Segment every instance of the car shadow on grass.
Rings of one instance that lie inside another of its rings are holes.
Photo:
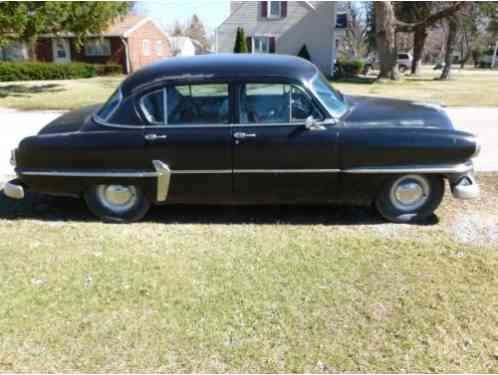
[[[60,84],[46,84],[30,85],[10,84],[12,85],[0,86],[0,98],[15,97],[24,97],[28,95],[34,94],[45,93],[50,93],[61,92],[65,90]]]
[[[373,207],[336,206],[324,205],[305,206],[300,205],[249,206],[187,205],[165,205],[152,207],[142,222],[169,224],[271,224],[304,225],[377,225],[386,223]],[[51,222],[100,222],[88,210],[82,200],[73,198],[55,197],[40,194],[28,193],[23,200],[13,200],[0,193],[0,220],[13,220],[30,219]],[[439,221],[437,216],[433,216],[417,225],[427,226],[436,225]]]

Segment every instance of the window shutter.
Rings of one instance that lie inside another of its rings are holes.
[[[271,53],[275,53],[276,45],[276,41],[275,37],[269,37],[269,52]]]
[[[250,53],[252,53],[252,38],[250,37],[246,37],[247,51]]]
[[[287,16],[287,8],[288,2],[286,1],[282,1],[281,4],[281,14],[282,18],[288,17]]]
[[[267,1],[263,1],[262,3],[261,1],[261,17],[263,18],[267,18],[268,16],[268,3]]]

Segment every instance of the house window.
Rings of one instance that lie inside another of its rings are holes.
[[[282,5],[280,1],[270,1],[269,4],[269,17],[267,18],[278,18],[282,17]]]
[[[151,52],[150,41],[148,40],[143,40],[143,55],[146,56],[150,56]]]
[[[162,56],[162,51],[163,45],[162,47],[162,42],[161,40],[157,40],[155,45],[156,53],[158,56]]]
[[[109,39],[92,39],[94,40],[89,40],[85,42],[84,48],[85,56],[111,56],[111,45]]]
[[[261,36],[257,36],[253,38],[253,53],[269,53],[270,51],[270,42],[269,37]]]

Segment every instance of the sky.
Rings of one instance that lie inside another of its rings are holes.
[[[226,0],[210,1],[189,1],[167,0],[161,1],[141,1],[136,4],[136,10],[139,14],[153,17],[163,25],[168,30],[177,20],[182,24],[187,24],[191,18],[193,14],[197,14],[205,26],[208,32],[213,32],[216,27],[220,25],[229,14],[230,5],[230,1]]]

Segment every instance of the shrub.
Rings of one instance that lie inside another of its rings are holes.
[[[234,53],[247,53],[248,51],[247,41],[246,41],[244,29],[238,26],[237,30],[235,44],[234,49]]]
[[[99,64],[94,66],[96,69],[96,75],[99,76],[119,75],[123,73],[123,70],[121,65],[115,64]]]
[[[309,61],[311,61],[311,57],[306,46],[307,45],[303,45],[301,49],[298,54],[298,56]]]
[[[349,78],[353,78],[359,75],[363,70],[364,66],[364,62],[360,60],[356,59],[357,60],[338,60],[336,64],[336,68],[334,78],[339,79]]]
[[[64,79],[87,78],[96,76],[96,69],[93,65],[78,63],[60,64],[52,63],[30,62],[0,62],[0,81],[13,81],[36,80],[55,80]]]
[[[60,80],[67,79],[90,78],[99,75],[104,75],[121,74],[122,70],[121,66],[112,64],[98,65],[79,63],[72,63],[64,64],[37,62],[0,62],[0,81],[16,81],[39,80]]]

